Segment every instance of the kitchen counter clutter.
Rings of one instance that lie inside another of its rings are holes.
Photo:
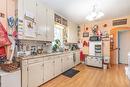
[[[55,53],[47,54],[40,55],[27,57],[21,58],[21,62],[22,78],[22,87],[37,87],[52,79],[57,76],[66,71],[70,69],[76,65],[80,63],[80,51],[69,51],[65,52],[59,52]],[[75,58],[74,56],[75,54]]]
[[[41,57],[51,56],[56,55],[68,53],[70,53],[74,52],[72,53],[79,52],[79,50],[73,50],[75,51],[70,51],[58,52],[49,53],[45,53],[37,55],[32,55],[23,57],[19,57],[20,60],[24,60],[33,59]]]

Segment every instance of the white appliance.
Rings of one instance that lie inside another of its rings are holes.
[[[85,63],[86,65],[91,66],[102,68],[103,66],[103,64],[102,60],[103,62],[102,49],[102,41],[89,41],[89,54],[85,59]]]
[[[0,71],[0,87],[21,87],[21,71],[20,70],[13,72],[11,72],[7,73],[9,72],[5,72],[1,70]]]

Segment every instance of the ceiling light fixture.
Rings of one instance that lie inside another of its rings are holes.
[[[98,9],[96,5],[93,5],[91,13],[87,16],[86,17],[87,20],[89,21],[93,21],[98,19],[104,16],[104,13],[100,10],[102,9]]]

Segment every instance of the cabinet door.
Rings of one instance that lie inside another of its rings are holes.
[[[48,8],[47,11],[47,41],[53,41],[54,39],[54,11],[53,10]]]
[[[62,73],[62,68],[61,57],[57,56],[55,58],[54,68],[55,66],[55,76],[57,76]]]
[[[77,52],[75,54],[75,65],[78,65],[80,62],[80,54],[81,53]]]
[[[69,21],[68,24],[68,29],[67,27],[68,31],[68,33],[67,31],[68,35],[67,41],[70,43],[77,43],[78,39],[78,32],[77,25]]]
[[[69,69],[68,65],[69,67],[69,62],[68,64],[69,59],[67,55],[63,55],[65,56],[62,56],[62,66],[63,72],[67,71]]]
[[[68,57],[68,69],[71,69],[74,65],[74,63],[73,54],[69,54]]]
[[[22,87],[27,87],[28,85],[28,67],[27,60],[23,60],[25,61],[22,61],[22,69],[21,67],[22,71]]]
[[[3,73],[0,77],[0,84],[1,82],[0,87],[21,87],[21,72],[19,69],[18,71],[7,73],[3,72],[5,73],[1,72]]]
[[[26,16],[30,18],[26,18],[29,20],[24,20],[24,39],[35,40],[36,40],[36,29],[37,31],[36,24],[36,9],[37,5],[36,1],[38,0],[24,0],[23,4],[24,2],[24,18],[26,14]],[[33,24],[32,25],[32,27],[28,27],[29,23]],[[34,19],[34,22],[31,20]]]
[[[54,60],[50,59],[45,61],[44,62],[44,82],[46,82],[53,78],[54,78]]]
[[[46,7],[44,7],[44,6],[41,2],[40,0],[37,0],[37,18],[36,16],[37,22],[37,39],[40,40],[46,41]]]
[[[33,15],[35,19],[36,17],[36,7],[37,5],[36,0],[24,0],[24,14],[26,14],[26,12],[29,12],[32,17]]]
[[[30,64],[28,67],[28,87],[37,87],[43,83],[43,62],[38,63]]]

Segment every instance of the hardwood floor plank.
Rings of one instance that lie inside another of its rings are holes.
[[[125,69],[124,71],[125,65],[116,65],[114,66],[110,69],[104,70],[87,66],[82,64],[76,67],[76,70],[77,68],[80,72],[72,78],[69,78],[65,76],[61,75],[50,81],[41,86],[42,87],[130,87],[130,80],[128,80],[127,76],[125,74]]]

